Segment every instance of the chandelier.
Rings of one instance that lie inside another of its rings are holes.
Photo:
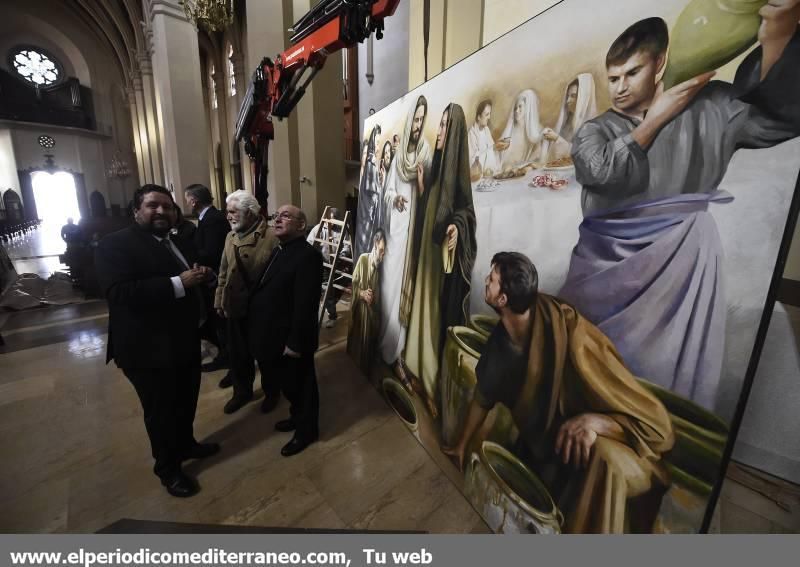
[[[116,178],[121,180],[130,176],[130,170],[127,163],[121,158],[121,152],[117,150],[106,170],[106,176],[109,178]]]
[[[221,31],[230,26],[234,18],[234,0],[182,0],[178,3],[183,6],[186,16],[196,27],[204,29],[209,32]]]

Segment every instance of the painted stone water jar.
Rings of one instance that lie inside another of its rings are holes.
[[[560,534],[563,523],[563,517],[546,488],[537,475],[509,451],[497,444],[490,441],[484,441],[478,452],[472,453],[466,471],[465,494],[488,525],[495,533],[548,534]]]
[[[488,338],[494,328],[497,324],[499,320],[496,316],[485,315],[481,314],[471,315],[469,323],[469,327]]]
[[[419,440],[419,423],[416,409],[411,396],[403,386],[396,379],[389,377],[385,377],[381,383],[381,389],[387,402],[411,433]]]
[[[477,382],[475,369],[488,336],[482,334],[474,329],[461,326],[448,327],[444,350],[441,382],[442,426],[442,441],[444,445],[452,446],[459,440],[474,393]],[[486,421],[486,426],[477,432],[468,448],[472,450],[478,448],[473,446],[487,438],[504,446],[510,447],[516,435],[511,414],[505,406],[498,404],[490,413]]]

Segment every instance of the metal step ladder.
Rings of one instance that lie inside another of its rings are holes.
[[[352,285],[344,286],[337,282],[348,280],[352,284],[352,272],[354,264],[352,240],[350,234],[350,212],[346,211],[343,220],[328,217],[331,206],[325,206],[317,231],[313,238],[313,243],[323,251],[327,248],[327,256],[323,253],[323,266],[329,269],[327,281],[323,281],[322,287],[323,295],[319,310],[318,324],[321,326],[325,311],[325,307],[329,295],[333,289],[348,291]]]

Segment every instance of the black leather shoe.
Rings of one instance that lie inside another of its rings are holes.
[[[267,395],[262,402],[261,407],[261,412],[266,414],[272,412],[277,406],[280,400],[280,395],[276,394],[274,395]]]
[[[233,386],[233,384],[232,377],[230,372],[228,372],[225,377],[224,376],[218,384],[219,388],[225,389]]]
[[[296,430],[296,425],[290,417],[289,419],[281,420],[275,424],[275,430],[281,432],[290,432]]]
[[[190,447],[188,451],[185,452],[184,456],[184,460],[189,459],[200,459],[207,458],[216,454],[222,449],[219,443],[197,443]]]
[[[252,400],[252,395],[245,397],[239,397],[235,396],[228,401],[225,405],[223,409],[225,414],[231,414],[237,411],[243,407]]]
[[[309,445],[316,441],[316,438],[310,440],[306,440],[299,438],[295,436],[281,450],[281,456],[287,457],[295,455],[301,452],[306,449]]]
[[[199,492],[199,488],[196,482],[185,474],[181,472],[162,480],[162,484],[166,487],[167,492],[171,495],[176,497],[183,498],[191,497]]]
[[[225,368],[228,368],[228,364],[227,360],[216,358],[210,362],[201,365],[201,372],[211,372]]]

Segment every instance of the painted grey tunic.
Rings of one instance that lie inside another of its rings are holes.
[[[582,203],[584,218],[566,282],[560,294],[610,337],[633,372],[713,410],[723,361],[726,310],[722,278],[722,244],[707,203],[732,201],[731,195],[717,189],[737,148],[766,148],[800,135],[800,37],[797,33],[764,81],[760,81],[761,48],[754,50],[739,67],[734,84],[713,82],[703,89],[686,109],[662,129],[646,151],[630,136],[638,121],[611,110],[584,124],[576,134],[572,149],[577,179],[583,186]]]

